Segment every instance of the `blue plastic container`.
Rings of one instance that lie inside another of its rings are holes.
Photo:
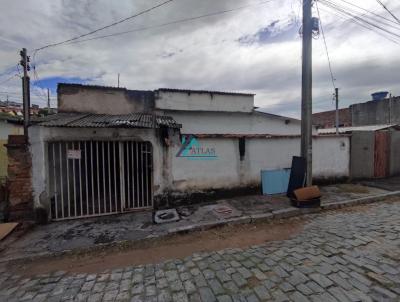
[[[270,170],[261,170],[262,187],[263,195],[270,195],[283,194],[287,192],[289,181],[291,168],[286,169]]]
[[[382,92],[377,92],[372,94],[372,97],[374,101],[379,101],[385,99],[389,93],[390,92],[384,91],[380,91]]]

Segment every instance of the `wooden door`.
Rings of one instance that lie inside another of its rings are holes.
[[[375,134],[375,141],[374,164],[374,177],[379,178],[383,178],[389,175],[389,138],[389,131],[377,131]]]

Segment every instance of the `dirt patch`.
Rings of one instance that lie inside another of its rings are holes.
[[[111,269],[128,266],[161,262],[170,259],[183,258],[198,252],[207,252],[231,248],[245,248],[250,246],[272,241],[289,239],[302,231],[303,227],[306,223],[306,219],[296,218],[287,220],[275,221],[272,223],[260,223],[241,225],[234,225],[193,233],[171,236],[166,238],[138,243],[138,245],[133,247],[128,247],[120,246],[99,251],[99,250],[81,255],[69,255],[61,257],[46,259],[42,259],[39,261],[28,262],[9,265],[9,269],[16,274],[28,276],[47,273],[60,270],[76,273],[98,273],[107,269]]]
[[[370,192],[369,188],[361,185],[349,184],[341,184],[337,186],[337,187],[340,192],[347,193],[363,194],[367,194]]]

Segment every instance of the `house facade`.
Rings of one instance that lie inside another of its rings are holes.
[[[254,111],[254,95],[250,94],[195,90],[161,89],[154,91],[136,91],[119,88],[70,84],[60,84],[58,88],[58,114],[48,117],[40,123],[30,127],[29,139],[32,162],[32,191],[35,208],[44,208],[51,219],[58,220],[103,215],[128,211],[151,209],[177,202],[191,202],[198,197],[216,196],[233,192],[259,192],[261,170],[289,168],[293,156],[300,154],[300,120]],[[314,177],[320,179],[349,177],[349,136],[318,136],[314,128]]]

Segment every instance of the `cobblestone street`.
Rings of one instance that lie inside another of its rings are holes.
[[[1,272],[0,281],[1,286],[0,301],[118,301],[218,301],[222,302],[235,301],[376,301],[400,301],[400,202],[378,204],[322,214],[311,215],[302,232],[290,240],[270,242],[244,249],[228,249],[211,253],[198,253],[184,259],[172,260],[156,264],[133,267],[125,267],[97,274],[71,274],[60,271],[50,274],[31,277],[22,277],[9,274],[4,267]]]

